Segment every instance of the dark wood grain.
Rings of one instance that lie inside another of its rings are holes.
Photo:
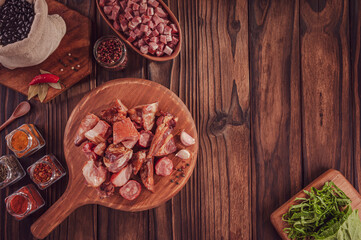
[[[181,192],[171,200],[156,209],[135,213],[129,213],[94,205],[80,207],[52,232],[46,239],[99,239],[103,240],[130,239],[261,239],[280,239],[271,225],[270,214],[328,168],[338,169],[357,189],[361,189],[361,105],[361,58],[361,4],[356,0],[295,0],[291,1],[201,0],[167,0],[166,3],[178,19],[182,31],[183,43],[179,56],[173,60],[161,63],[149,61],[130,49],[127,69],[119,72],[109,72],[93,64],[93,74],[47,104],[31,101],[32,113],[13,123],[0,134],[2,139],[13,129],[25,122],[35,123],[44,134],[48,146],[34,156],[21,162],[26,167],[46,153],[53,152],[65,166],[63,141],[66,122],[75,106],[88,91],[110,80],[123,77],[145,78],[162,84],[177,94],[186,104],[194,118],[198,131],[200,147],[197,163],[193,174]],[[30,182],[29,178],[0,191],[0,239],[9,240],[31,239],[30,225],[63,194],[68,181],[68,175],[49,189],[41,192],[47,203],[44,208],[19,223],[6,213],[3,199],[22,185]],[[71,8],[91,18],[93,25],[91,43],[101,36],[113,33],[96,10],[95,0],[59,0]],[[0,85],[0,122],[4,122],[18,103],[25,100],[24,96]],[[0,145],[2,155],[9,152],[3,140]]]

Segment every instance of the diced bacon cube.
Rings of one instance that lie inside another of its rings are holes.
[[[131,8],[134,3],[132,3],[134,2],[130,0],[128,1],[127,2],[127,7]]]
[[[148,0],[148,4],[152,5],[154,7],[158,7],[159,6],[159,2],[156,0]]]
[[[148,31],[149,30],[149,26],[144,24],[141,24],[140,27],[140,31],[144,32],[144,33]]]
[[[165,45],[164,43],[158,43],[158,49],[156,50],[161,51],[163,52]]]
[[[140,10],[140,14],[146,13],[147,11],[147,4],[145,3],[141,3],[140,5],[139,12]]]
[[[171,43],[166,44],[172,49],[176,48],[175,47],[175,45]]]
[[[168,25],[168,24],[170,21],[164,18],[161,19],[163,19],[163,23],[166,25]]]
[[[156,51],[156,56],[160,57],[161,56],[165,53],[161,51]]]
[[[167,44],[167,36],[165,35],[160,35],[160,42],[165,43],[163,44]]]
[[[114,21],[113,23],[113,27],[117,30],[120,30],[120,25],[116,22],[118,21]]]
[[[130,30],[128,28],[125,32],[124,30],[124,34],[127,36],[131,35],[130,34]]]
[[[124,10],[125,13],[129,13],[127,12],[132,13],[132,8],[128,7],[127,6]]]
[[[119,3],[123,11],[126,9],[127,4],[125,0],[124,1],[120,1]]]
[[[172,29],[172,33],[178,33],[179,32],[178,29],[175,24],[170,24],[170,26]]]
[[[152,30],[149,29],[145,34],[148,38],[151,34],[152,32]]]
[[[140,52],[144,54],[147,54],[148,52],[149,46],[145,45],[144,45],[140,47]]]
[[[123,20],[125,21],[120,22],[120,26],[123,32],[125,32],[128,28],[128,21],[127,20]]]
[[[152,31],[152,36],[159,36],[159,33],[156,29]]]
[[[133,17],[131,13],[130,12],[126,12],[124,15],[125,18],[129,21],[133,19]]]
[[[114,6],[113,5],[112,12],[110,19],[111,19],[115,21],[116,21],[117,17],[118,19],[118,14],[120,10],[120,6],[116,6],[118,5]]]
[[[167,13],[165,12],[164,11],[161,7],[156,7],[155,12],[159,17],[166,18],[167,17]]]
[[[149,42],[150,38],[148,36],[144,36],[146,37],[143,37],[143,40],[146,41],[144,42],[148,44],[150,41]]]
[[[155,30],[154,29],[156,25],[155,26],[153,21],[149,21],[148,25],[151,30]]]
[[[134,22],[130,21],[128,22],[128,26],[130,30],[134,30],[137,26]]]
[[[174,36],[172,36],[172,40],[171,43],[175,45],[177,45],[179,41],[179,39]]]
[[[105,5],[110,6],[112,6],[116,4],[116,0],[109,0],[107,1],[106,1]]]
[[[151,48],[149,48],[148,51],[149,53],[154,55],[156,51]]]
[[[138,10],[134,11],[133,10],[133,15],[136,16],[140,16],[140,14]]]
[[[163,23],[163,19],[161,18],[156,14],[154,14],[154,17],[153,15],[152,19],[154,22],[155,26],[156,26],[161,23]]]
[[[133,42],[136,38],[137,37],[135,33],[133,32],[135,31],[130,31],[129,36],[129,38],[127,39],[129,42]]]
[[[127,21],[123,14],[120,14],[118,18],[118,19],[121,24],[124,20]]]
[[[168,26],[167,25],[164,29],[164,34],[166,35],[170,35],[172,31],[172,28]]]
[[[134,31],[134,32],[139,39],[142,35],[144,33],[138,28],[137,27]]]
[[[139,47],[146,45],[146,44],[143,38],[138,41]]]
[[[133,12],[134,11],[135,11],[139,10],[139,6],[140,8],[139,4],[135,3],[132,5]]]
[[[148,7],[147,10],[147,15],[149,16],[153,16],[154,14],[154,8],[150,7]]]
[[[105,0],[100,0],[99,2],[99,6],[104,7],[105,5]]]
[[[147,4],[147,0],[140,0],[140,3]]]
[[[171,42],[172,40],[172,35],[166,35],[166,40],[167,42]]]
[[[149,40],[152,42],[158,43],[159,39],[158,37],[153,37]]]
[[[165,46],[164,51],[165,54],[170,55],[172,54],[173,50],[173,49],[168,46]]]
[[[132,46],[139,47],[139,43],[140,42],[136,41],[132,43],[134,45]]]
[[[112,8],[114,7],[110,6],[105,6],[104,8],[104,12],[106,15],[110,15],[112,11]]]
[[[165,26],[164,23],[160,23],[156,28],[159,33],[162,34],[164,33]]]
[[[149,44],[148,44],[150,49],[154,51],[158,49],[158,44],[154,42],[149,42]]]
[[[132,22],[139,24],[142,23],[142,18],[138,16],[136,18],[135,16],[132,20]]]
[[[150,16],[144,15],[142,17],[142,23],[145,24],[149,22],[150,22],[151,18]]]

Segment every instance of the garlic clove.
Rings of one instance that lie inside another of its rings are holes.
[[[191,158],[190,157],[190,154],[188,150],[183,149],[179,151],[176,155],[176,157],[178,157],[184,160],[187,159]]]
[[[180,135],[180,139],[183,145],[186,146],[190,146],[195,144],[195,139],[187,133],[184,131],[182,131]]]

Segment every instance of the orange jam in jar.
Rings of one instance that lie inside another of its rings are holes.
[[[44,146],[45,146],[45,141],[39,132],[33,124],[23,124],[23,125],[16,129],[6,136],[6,139],[8,147],[13,151],[16,156],[16,157],[20,158],[29,156],[40,149]]]

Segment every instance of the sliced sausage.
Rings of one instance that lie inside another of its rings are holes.
[[[126,199],[131,201],[137,198],[139,195],[141,191],[141,186],[138,182],[134,180],[130,180],[123,186],[119,189],[119,192],[122,197]]]
[[[167,157],[163,157],[162,159],[158,160],[158,161],[155,166],[155,171],[157,175],[162,176],[168,176],[172,173],[173,169],[173,164],[172,160]]]

